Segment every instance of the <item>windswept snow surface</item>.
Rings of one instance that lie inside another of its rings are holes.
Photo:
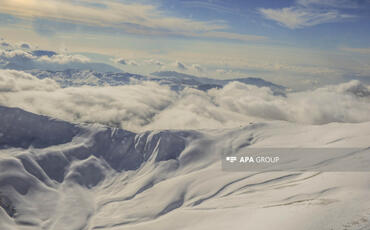
[[[273,146],[286,147],[346,147],[367,148],[370,140],[370,122],[353,124],[345,123],[333,123],[322,125],[299,125],[281,121],[257,123],[233,129],[198,131],[149,131],[138,134],[120,129],[94,124],[77,125],[30,113],[17,108],[0,107],[0,230],[90,230],[95,229],[146,230],[187,229],[191,230],[240,229],[282,229],[286,230],[307,229],[337,229],[341,230],[370,229],[370,173],[332,172],[226,172],[221,169],[220,154],[226,152],[240,153],[244,148]]]

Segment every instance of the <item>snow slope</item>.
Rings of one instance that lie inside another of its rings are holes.
[[[294,124],[280,121],[251,124],[237,129],[188,131],[150,131],[138,134],[120,129],[94,124],[77,125],[34,114],[15,108],[0,107],[0,230],[15,229],[19,230],[48,229],[52,230],[109,229],[133,230],[150,229],[158,230],[175,229],[205,230],[210,229],[295,229],[370,229],[370,173],[362,172],[226,172],[221,169],[220,154],[226,152],[239,153],[249,147],[351,147],[368,148],[370,136],[370,122],[354,124],[334,123],[319,126]]]

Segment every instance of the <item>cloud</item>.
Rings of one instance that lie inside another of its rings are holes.
[[[174,64],[175,67],[181,70],[187,70],[188,69],[185,64],[181,63],[180,61],[176,61]]]
[[[262,8],[258,9],[261,15],[267,19],[272,20],[285,27],[292,29],[307,27],[316,25],[326,23],[336,22],[348,19],[354,18],[356,16],[343,13],[338,9],[345,8],[358,8],[358,2],[350,0],[297,0],[293,6],[282,8],[273,9],[269,8]]]
[[[228,32],[216,31],[208,31],[210,32],[206,32],[195,34],[188,34],[188,36],[190,35],[196,37],[212,38],[225,39],[236,40],[248,42],[246,41],[263,41],[268,39],[267,37],[263,36],[255,35],[241,34]]]
[[[59,88],[59,85],[54,81],[50,79],[44,79],[40,80],[29,74],[23,72],[17,71],[13,71],[9,70],[9,71],[0,70],[0,93],[9,92],[17,93],[21,92],[30,91],[43,91],[48,92],[53,91]]]
[[[30,65],[33,61],[37,59],[37,57],[33,56],[31,53],[23,51],[24,50],[5,50],[1,51],[0,52],[0,59],[2,63],[16,63],[17,65],[26,66]]]
[[[193,69],[198,72],[202,72],[205,70],[198,64],[193,64],[192,66],[192,70]]]
[[[227,39],[250,40],[259,40],[264,39],[266,37],[260,36],[222,32],[229,27],[225,22],[220,20],[212,21],[203,21],[172,16],[169,16],[161,10],[158,6],[146,4],[134,3],[127,3],[110,0],[102,2],[95,0],[89,0],[87,5],[78,1],[68,0],[50,0],[46,2],[42,0],[22,1],[6,0],[2,0],[0,7],[0,13],[8,14],[25,19],[35,20],[35,28],[40,32],[47,35],[51,35],[55,32],[49,24],[54,24],[50,21],[59,22],[63,22],[67,25],[76,24],[90,27],[109,28],[114,28],[132,34],[147,35],[201,37],[211,37]]]
[[[10,47],[12,46],[8,43],[4,41],[0,43],[0,46],[5,47]]]
[[[86,63],[90,61],[90,59],[82,55],[57,54],[49,55],[34,55],[34,53],[18,49],[14,50],[0,51],[0,60],[20,66],[26,67],[41,64],[58,64],[79,63]],[[39,51],[38,53],[45,52],[46,53],[50,51]]]
[[[125,59],[121,58],[117,58],[119,59],[115,59],[114,62],[119,64],[126,65],[127,64]]]
[[[76,55],[62,54],[58,54],[50,57],[48,56],[42,56],[37,59],[37,61],[41,62],[52,63],[62,64],[75,63],[86,63],[91,61],[90,59],[82,55]]]
[[[164,65],[165,64],[160,61],[154,59],[150,59],[145,61],[145,62],[149,64],[160,66],[160,67]]]
[[[34,69],[43,70],[60,71],[70,69],[87,70],[91,70],[101,72],[121,72],[121,70],[117,68],[107,64],[103,63],[97,63],[93,62],[87,57],[79,54],[57,53],[53,51],[43,50],[12,49],[0,50],[0,68],[4,69],[25,70],[32,70]]]
[[[31,49],[31,45],[27,43],[20,43],[19,46],[19,48],[24,49]]]
[[[119,64],[126,65],[138,66],[138,63],[136,61],[132,60],[127,60],[123,58],[118,58],[114,60],[114,62]]]
[[[128,62],[127,63],[132,66],[138,66],[138,63],[134,60],[128,60]]]
[[[294,29],[312,26],[320,24],[333,22],[338,21],[345,19],[353,18],[353,16],[347,14],[343,14],[336,10],[319,10],[303,8],[293,7],[286,7],[288,8],[274,9],[266,9],[262,8],[258,11],[266,18],[275,21],[281,25],[290,29]]]
[[[360,3],[364,1],[354,0],[297,0],[297,4],[307,7],[316,6],[323,7],[342,8],[357,8],[362,4]]]
[[[178,92],[172,91],[168,86],[160,85],[154,82],[144,82],[137,84],[112,87],[81,87],[61,88],[53,80],[47,79],[40,80],[33,76],[19,71],[0,70],[0,105],[19,107],[32,112],[74,122],[96,122],[135,131],[140,131],[154,129],[189,129],[238,127],[256,121],[282,120],[297,123],[313,124],[317,125],[333,122],[361,122],[370,121],[370,88],[357,81],[353,81],[343,84],[324,87],[315,90],[287,93],[286,97],[274,95],[270,89],[257,87],[236,82],[230,83],[221,89],[212,89],[206,92],[188,88]]]
[[[235,74],[235,73],[236,72],[231,69],[217,69],[214,71],[218,74],[222,75]]]
[[[53,80],[40,80],[33,76],[19,71],[8,71],[0,70],[0,76],[2,80],[0,84],[0,104],[20,107],[29,111],[75,122],[96,122],[109,125],[126,127],[128,129],[137,130],[150,123],[152,118],[162,110],[169,106],[176,97],[176,94],[167,87],[161,86],[155,83],[145,83],[138,85],[133,85],[113,87],[96,87],[62,88],[57,85]]]

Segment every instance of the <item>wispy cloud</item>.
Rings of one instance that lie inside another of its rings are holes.
[[[164,65],[165,64],[161,62],[161,61],[153,59],[149,59],[149,60],[144,61],[149,64],[159,66],[160,67]]]
[[[347,19],[353,18],[356,16],[343,13],[337,8],[352,8],[356,5],[350,3],[350,1],[342,0],[326,0],[322,1],[314,0],[298,0],[294,6],[282,8],[275,9],[269,8],[262,8],[258,9],[261,15],[267,19],[272,20],[276,22],[282,26],[292,29],[294,29],[312,26],[325,23],[335,22]]]
[[[214,1],[194,0],[189,0],[185,1],[180,2],[183,7],[194,9],[198,9],[201,8],[220,13],[224,14],[237,15],[242,15],[244,11],[239,8],[238,8],[227,6],[227,1],[217,0],[218,1],[212,0]]]
[[[297,4],[308,7],[309,6],[332,7],[335,8],[355,8],[359,7],[361,0],[297,0]]]
[[[43,19],[52,20],[91,26],[114,28],[131,34],[177,36],[208,37],[243,40],[257,40],[264,39],[264,37],[251,35],[242,35],[225,32],[220,32],[227,30],[228,26],[224,21],[217,20],[209,21],[202,21],[172,16],[168,16],[156,6],[147,4],[129,3],[131,4],[108,0],[103,3],[95,0],[89,0],[78,2],[70,0],[52,0],[48,1],[38,0],[2,0],[0,6],[0,12],[23,18],[35,20]]]

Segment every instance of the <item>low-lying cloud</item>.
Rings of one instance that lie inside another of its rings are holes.
[[[116,58],[118,59],[114,59],[113,61],[118,64],[125,65],[138,66],[138,63],[134,60],[127,60],[123,58]]]
[[[179,61],[176,61],[174,64],[174,66],[178,69],[183,70],[187,70],[188,69],[185,64]]]
[[[27,63],[35,65],[48,64],[52,63],[57,64],[80,63],[86,63],[90,61],[90,59],[82,55],[57,54],[50,56],[44,55],[40,56],[36,56],[34,55],[30,52],[18,49],[16,50],[0,50],[0,59],[4,62],[14,63],[20,65]]]
[[[108,125],[117,126],[134,131],[140,131],[154,129],[206,129],[238,127],[255,121],[282,120],[292,122],[318,125],[333,122],[361,122],[370,121],[370,88],[357,81],[353,81],[343,84],[321,88],[310,91],[288,93],[286,97],[274,95],[270,88],[261,88],[236,82],[230,83],[221,89],[212,89],[206,92],[188,88],[178,92],[173,91],[167,86],[160,85],[154,82],[144,82],[134,85],[94,87],[87,86],[79,87],[62,88],[54,81],[50,79],[41,80],[29,74],[20,71],[0,70],[0,105],[12,107],[19,107],[28,111],[74,122],[96,122]]]
[[[92,70],[102,72],[120,72],[121,70],[117,68],[107,64],[103,63],[96,63],[91,61],[88,57],[79,54],[57,53],[53,51],[43,50],[30,50],[26,48],[21,48],[17,47],[19,48],[0,49],[0,68],[5,69],[10,69],[21,70],[23,71],[36,69],[41,70],[46,70],[57,71],[69,69]],[[26,47],[25,44],[20,46]]]

